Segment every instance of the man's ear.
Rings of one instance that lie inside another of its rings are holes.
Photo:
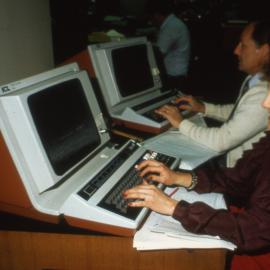
[[[255,51],[258,52],[256,51],[260,52],[262,55],[262,56],[268,59],[270,54],[270,48],[269,44],[262,44],[264,45],[260,46],[258,50]]]

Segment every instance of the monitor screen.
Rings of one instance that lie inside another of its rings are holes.
[[[112,51],[112,58],[114,74],[120,93],[124,97],[145,91],[154,87],[154,83],[150,65],[148,60],[147,51],[147,47],[144,43],[140,45],[137,45],[119,48]]]
[[[100,143],[100,139],[96,125],[88,104],[81,84],[78,79],[73,79],[52,86],[44,90],[31,95],[28,98],[29,109],[44,148],[51,163],[52,167],[57,175],[62,175],[95,149]]]
[[[5,89],[10,89],[4,95],[0,96],[1,132],[4,136],[22,177],[27,185],[31,182],[31,189],[36,189],[35,194],[42,192],[52,187],[56,184],[63,182],[82,168],[92,156],[110,140],[109,133],[102,133],[99,131],[107,128],[86,71],[73,70],[74,67],[64,66],[5,86]]]

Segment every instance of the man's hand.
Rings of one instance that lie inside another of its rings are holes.
[[[168,120],[173,127],[178,128],[180,123],[182,122],[183,118],[179,110],[176,106],[168,105],[164,105],[164,106],[156,110],[155,112],[159,114]]]
[[[140,171],[139,173],[142,178],[146,177],[148,181],[149,180],[164,184],[168,186],[172,185],[176,185],[178,177],[177,173],[171,170],[162,163],[154,160],[147,160],[142,162],[136,166],[136,169]]]
[[[135,201],[130,202],[127,204],[131,207],[146,207],[151,209],[152,210],[162,214],[168,215],[172,215],[176,206],[178,202],[168,196],[162,191],[153,185],[150,185],[146,183],[142,184],[144,185],[140,185],[128,190],[124,192],[123,196],[127,199],[135,199]]]
[[[191,183],[192,177],[190,173],[188,172],[184,172],[178,171],[176,172],[168,168],[167,166],[160,162],[153,160],[146,160],[135,166],[137,167],[135,168],[140,171],[139,173],[141,177],[146,178],[146,180],[149,180],[164,184],[164,185],[169,186],[174,185],[186,187],[189,187]]]
[[[173,101],[173,102],[178,108],[182,110],[186,110],[190,112],[203,113],[205,113],[205,106],[203,102],[192,96],[181,96]]]

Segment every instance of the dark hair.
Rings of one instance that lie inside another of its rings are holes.
[[[252,38],[258,47],[260,47],[264,45],[266,45],[270,46],[270,20],[265,20],[261,21],[254,22],[251,24],[255,27],[254,28],[252,35]],[[268,59],[266,59],[264,64],[263,71],[263,76],[265,80],[270,81],[270,55],[268,55]]]
[[[255,42],[258,47],[262,46],[262,45],[266,44],[270,45],[270,21],[268,20],[262,20],[264,21],[259,21],[251,23],[254,25],[254,29],[252,34],[252,38]]]
[[[268,62],[266,63],[265,64],[263,68],[263,77],[266,81],[270,82],[270,63]]]
[[[146,9],[145,7],[146,12],[148,15],[152,15],[156,13],[163,15],[165,15],[165,16],[173,12],[174,10],[174,5],[172,0],[148,0],[146,4]]]

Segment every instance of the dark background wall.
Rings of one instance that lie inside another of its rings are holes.
[[[234,100],[238,92],[239,86],[244,75],[237,71],[237,60],[233,54],[233,49],[237,43],[240,34],[245,24],[244,22],[258,19],[267,18],[267,0],[175,0],[178,4],[176,12],[187,24],[191,32],[192,52],[192,57],[190,69],[190,85],[187,91],[191,94],[205,97],[205,99],[216,102],[229,102]],[[91,33],[97,31],[107,31],[110,29],[114,29],[128,36],[133,36],[137,34],[136,30],[147,27],[146,21],[144,19],[144,10],[145,0],[77,0],[77,2],[61,0],[51,0],[50,4],[52,20],[52,25],[54,56],[55,64],[59,64],[75,54],[85,49],[89,43],[88,36]],[[122,19],[117,23],[109,23],[104,20],[107,15],[118,16]]]

